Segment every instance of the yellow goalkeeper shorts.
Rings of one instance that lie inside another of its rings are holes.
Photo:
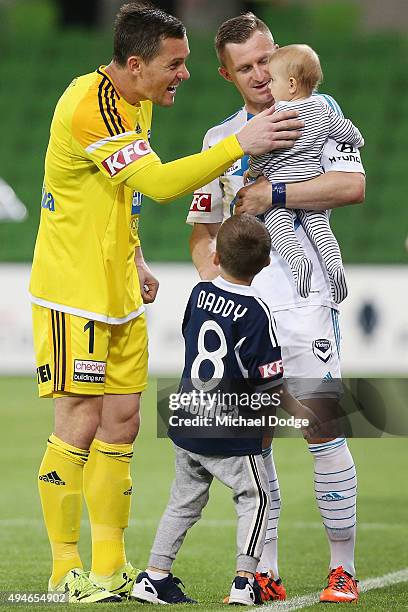
[[[37,377],[40,397],[59,397],[66,394],[83,395],[123,394],[137,393],[143,391],[147,385],[147,370],[148,356],[146,322],[144,313],[124,324],[112,325],[72,315],[32,304],[34,346],[36,355]]]

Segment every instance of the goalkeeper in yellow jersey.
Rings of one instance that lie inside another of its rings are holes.
[[[124,531],[128,524],[132,487],[130,468],[134,440],[138,432],[140,397],[147,380],[147,338],[143,303],[153,302],[159,285],[144,261],[138,236],[138,222],[143,193],[163,204],[208,183],[245,154],[255,155],[292,145],[302,126],[292,111],[274,114],[268,108],[236,134],[228,137],[208,151],[164,164],[149,146],[152,105],[172,106],[178,85],[190,76],[185,64],[189,51],[185,28],[179,20],[155,8],[132,4],[122,6],[115,23],[113,61],[107,66],[73,80],[59,100],[52,121],[46,159],[39,231],[35,248],[30,289],[33,306],[33,326],[40,396],[55,399],[55,426],[40,467],[38,483],[45,522],[51,546],[53,563],[49,587],[50,591],[67,591],[72,602],[117,601],[130,593],[136,572],[125,556]],[[77,549],[83,495],[88,509],[92,535],[92,566],[90,576],[86,575]]]

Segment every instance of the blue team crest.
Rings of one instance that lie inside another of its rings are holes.
[[[133,215],[140,214],[143,200],[143,194],[139,193],[141,192],[133,192],[131,214]]]

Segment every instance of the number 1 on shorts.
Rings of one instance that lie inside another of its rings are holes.
[[[94,332],[95,322],[90,320],[84,327],[84,332],[86,332],[89,328],[89,349],[88,351],[91,355],[94,351]]]

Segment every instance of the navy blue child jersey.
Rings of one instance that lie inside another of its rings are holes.
[[[275,323],[266,304],[257,296],[256,291],[249,286],[234,284],[219,277],[212,281],[201,282],[193,288],[185,312],[182,328],[185,345],[185,363],[179,393],[204,392],[209,396],[220,398],[220,402],[232,392],[238,392],[240,398],[263,392],[282,383],[283,371],[281,350],[277,340]],[[170,423],[168,435],[178,446],[195,453],[206,455],[236,455],[259,454],[262,449],[262,432],[249,438],[232,436],[227,438],[198,436],[190,437]]]

